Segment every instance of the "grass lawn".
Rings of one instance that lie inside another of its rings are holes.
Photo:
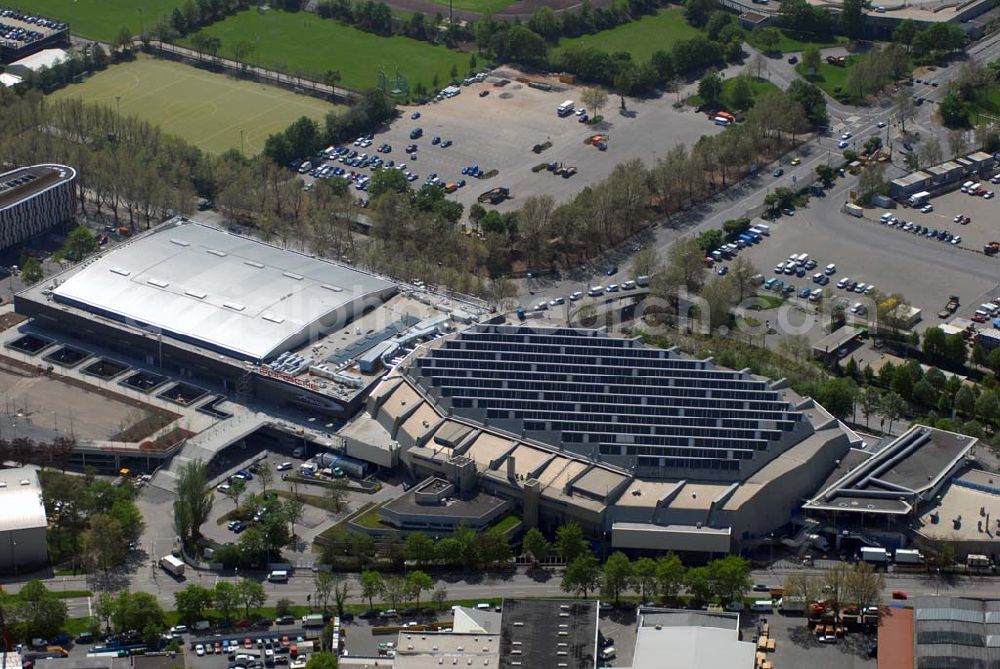
[[[81,36],[91,39],[109,42],[118,34],[122,26],[127,26],[133,35],[138,35],[143,27],[152,27],[162,15],[170,13],[176,7],[180,7],[184,0],[5,0],[2,6],[15,8],[38,15],[61,20],[68,23],[72,34]]]
[[[455,9],[459,9],[481,13],[494,12],[504,9],[512,4],[516,0],[455,0],[452,4]],[[449,4],[448,0],[430,0],[434,3],[447,8]],[[442,12],[447,17],[447,12],[445,8]]]
[[[283,129],[302,114],[321,121],[335,106],[317,99],[270,86],[240,80],[179,63],[140,56],[136,61],[112,66],[78,84],[73,84],[52,94],[57,98],[79,97],[88,102],[116,105],[116,96],[120,96],[121,114],[136,116],[159,126],[166,132],[180,136],[208,152],[219,153],[231,148],[241,149],[241,131],[246,154],[256,154],[262,149],[267,136]]]
[[[779,29],[780,39],[774,51],[783,53],[804,51],[809,45],[814,45],[822,49],[846,44],[849,40],[846,36],[836,35],[818,35],[810,33],[802,33],[783,29]],[[756,47],[756,33],[752,31],[746,31],[746,41]]]
[[[854,57],[848,57],[848,66],[844,67],[835,66],[821,61],[817,75],[807,75],[804,65],[800,63],[795,66],[796,71],[804,78],[820,87],[825,92],[832,97],[837,98],[841,97],[836,91],[845,89],[848,76]]]
[[[343,86],[358,90],[372,88],[377,85],[380,67],[393,82],[396,69],[407,78],[411,92],[418,81],[431,88],[435,74],[442,85],[450,80],[453,65],[462,73],[468,68],[469,55],[405,37],[380,37],[307,12],[290,13],[274,10],[265,11],[247,10],[201,30],[221,39],[222,55],[231,57],[230,46],[245,39],[256,46],[248,59],[255,64],[292,73],[300,72],[319,80],[326,71],[336,70],[341,73]]]
[[[702,35],[701,31],[693,27],[686,21],[683,9],[675,8],[662,10],[654,15],[646,16],[637,21],[630,22],[595,34],[561,40],[556,52],[575,46],[584,46],[597,48],[607,52],[629,52],[636,62],[646,62],[654,52],[660,50],[670,51],[674,43]]]
[[[493,528],[501,532],[507,532],[521,522],[521,518],[515,514],[508,514],[497,521]]]
[[[379,511],[382,505],[377,505],[372,507],[360,515],[354,517],[353,522],[364,527],[379,529],[389,527],[388,525],[383,524],[380,518]]]
[[[751,78],[751,84],[754,100],[769,92],[780,92],[781,89],[776,85],[765,79]],[[736,78],[728,79],[723,82],[723,88],[722,101],[724,109],[729,110],[733,110],[735,106],[731,103],[731,93],[736,81]],[[688,104],[696,107],[704,103],[700,96],[695,95],[688,98]]]

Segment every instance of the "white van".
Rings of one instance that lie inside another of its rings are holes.
[[[616,648],[613,646],[609,646],[601,650],[601,659],[606,660],[610,660],[616,658]]]
[[[766,236],[770,236],[770,229],[768,225],[763,223],[755,225],[751,228],[760,234]]]
[[[880,222],[884,224],[889,222],[892,218],[893,217],[891,213],[890,212],[886,212],[880,216]]]
[[[574,104],[572,100],[567,100],[560,104],[557,108],[557,116],[564,117],[568,115],[573,112],[574,108]]]
[[[772,600],[768,599],[763,599],[761,600],[755,600],[751,605],[750,610],[756,612],[762,612],[773,613],[773,605]]]
[[[270,572],[268,577],[268,581],[273,582],[279,583],[283,583],[288,581],[289,575],[286,570],[274,570]]]
[[[975,183],[971,181],[967,181],[962,184],[961,188],[961,192],[966,193],[975,185]]]
[[[594,297],[602,295],[605,289],[601,286],[597,286],[589,289],[588,294],[589,296]]]

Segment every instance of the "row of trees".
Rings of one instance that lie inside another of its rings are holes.
[[[69,561],[74,568],[84,567],[93,572],[100,571],[106,573],[124,562],[128,556],[130,543],[138,540],[144,525],[141,513],[134,502],[135,491],[131,485],[114,486],[110,482],[96,478],[89,474],[83,477],[67,475],[44,469],[40,474],[44,501],[51,524],[49,543],[52,560],[58,563]]]
[[[220,581],[210,588],[195,584],[189,584],[182,590],[174,593],[175,607],[180,621],[190,627],[196,621],[204,619],[211,608],[217,611],[224,621],[233,622],[236,616],[241,614],[246,619],[250,619],[253,612],[264,606],[267,598],[263,585],[258,581],[244,577],[237,582]]]
[[[836,622],[840,620],[842,609],[849,607],[861,609],[878,604],[885,582],[884,573],[877,571],[867,562],[858,562],[852,566],[841,562],[826,570],[823,574],[801,573],[792,573],[785,579],[783,597],[787,599],[800,599],[807,604],[821,600],[827,603],[828,609],[832,611]]]
[[[750,585],[750,567],[748,562],[739,556],[731,555],[699,567],[687,568],[673,552],[659,558],[643,557],[632,562],[623,552],[614,552],[602,566],[592,554],[587,553],[576,558],[567,565],[561,586],[564,591],[587,597],[592,592],[599,591],[602,597],[619,603],[621,595],[631,591],[638,593],[643,601],[653,598],[675,602],[683,587],[698,603],[718,600],[724,603],[741,600]]]
[[[409,571],[405,576],[396,575],[385,577],[379,572],[370,570],[362,572],[360,582],[362,596],[369,601],[369,606],[373,608],[375,599],[379,599],[389,604],[392,609],[402,602],[413,601],[416,607],[420,607],[420,600],[423,593],[433,590],[432,600],[439,608],[447,596],[447,591],[443,588],[434,589],[434,579],[424,571],[418,570]]]
[[[480,533],[463,526],[447,536],[436,540],[421,532],[409,533],[404,540],[398,536],[382,537],[378,540],[367,534],[355,532],[343,532],[331,538],[324,547],[324,560],[332,564],[349,567],[355,566],[362,571],[378,564],[400,570],[407,564],[420,568],[460,566],[467,569],[488,569],[508,564],[514,555],[509,540],[502,532],[492,528]]]

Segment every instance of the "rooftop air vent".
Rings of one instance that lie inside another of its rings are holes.
[[[214,255],[218,257],[226,257],[228,254],[225,252],[220,250],[212,249],[207,249],[207,253]]]
[[[23,479],[18,483],[22,486],[28,486],[32,483],[27,479]]]
[[[190,243],[184,240],[174,238],[170,238],[170,243],[183,247],[189,247]]]
[[[265,267],[262,263],[255,261],[249,260],[245,260],[244,263],[246,265],[260,269]]]
[[[168,282],[154,278],[150,278],[146,280],[148,284],[161,288],[165,288],[169,286]]]

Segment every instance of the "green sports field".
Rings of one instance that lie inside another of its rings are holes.
[[[268,68],[281,69],[290,73],[302,72],[313,78],[321,78],[329,69],[341,72],[343,86],[358,90],[376,87],[379,67],[383,68],[391,83],[395,76],[396,68],[407,78],[411,91],[419,80],[431,89],[435,74],[442,86],[449,81],[452,67],[456,66],[461,74],[468,68],[469,55],[405,37],[381,37],[307,12],[289,13],[276,10],[260,11],[255,9],[242,12],[202,29],[206,33],[220,38],[222,44],[221,55],[231,57],[230,47],[244,39],[255,45],[248,61]]]
[[[110,42],[117,36],[122,26],[127,26],[133,35],[138,35],[143,27],[152,27],[162,15],[170,13],[174,8],[182,5],[184,0],[3,0],[2,6],[14,8],[46,17],[58,19],[69,23],[71,33],[91,39]]]
[[[116,105],[116,96],[120,97],[121,115],[133,115],[160,126],[167,133],[178,135],[208,152],[219,153],[231,148],[241,149],[241,131],[247,156],[261,151],[268,135],[284,129],[298,117],[305,115],[321,121],[335,106],[317,99],[270,86],[235,79],[182,64],[141,56],[137,61],[112,66],[78,84],[73,84],[53,94],[55,98],[79,97],[88,102]]]
[[[629,52],[635,61],[641,62],[648,60],[655,51],[661,50],[670,51],[673,44],[679,41],[703,35],[701,31],[691,26],[685,19],[683,9],[665,9],[654,15],[646,16],[637,21],[628,23],[590,35],[560,40],[557,51],[580,45],[596,48],[610,53],[619,52]]]
[[[456,9],[464,10],[481,13],[490,12],[497,12],[513,4],[515,0],[453,0],[452,6]],[[449,0],[432,0],[430,1],[445,8],[449,7]],[[447,12],[441,11],[444,15]]]

